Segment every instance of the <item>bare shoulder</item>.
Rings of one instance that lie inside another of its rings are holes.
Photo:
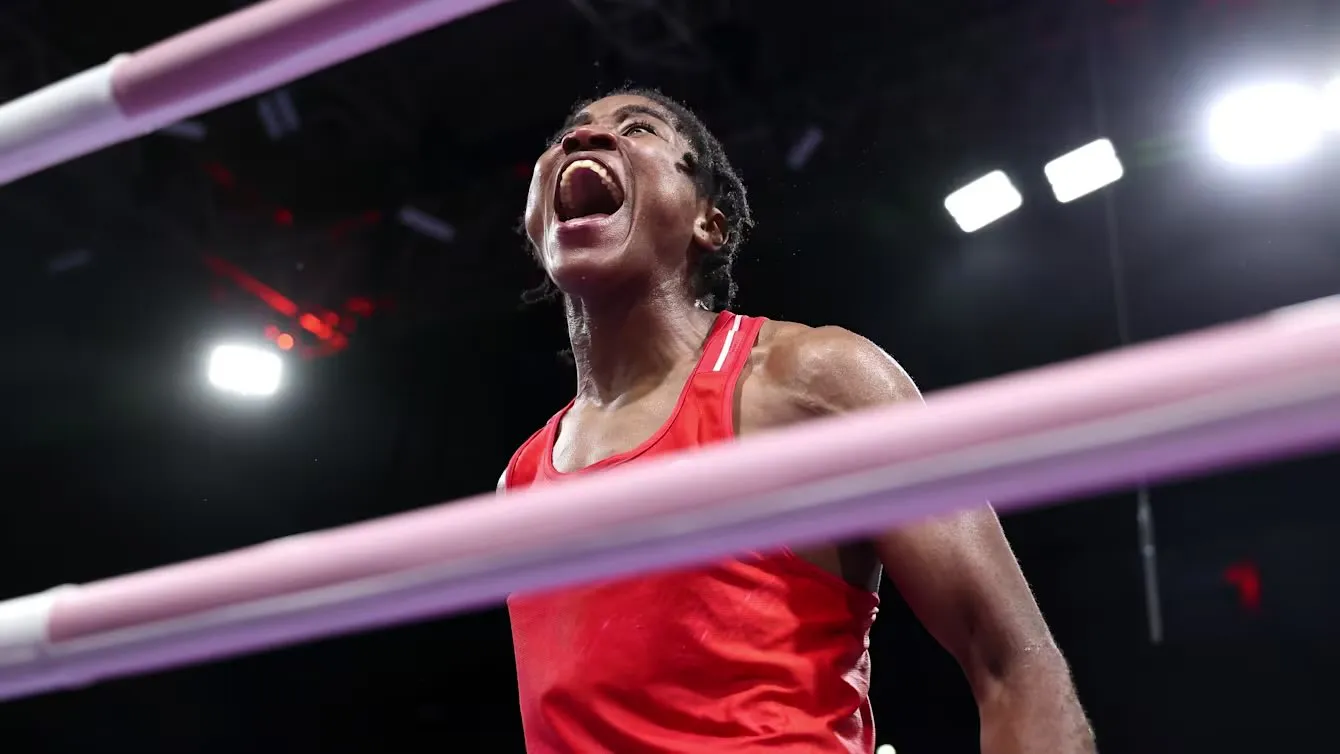
[[[871,341],[844,328],[832,326],[813,327],[786,321],[769,321],[760,332],[753,360],[756,376],[771,393],[786,400],[808,415],[821,415],[842,412],[885,403],[919,399],[920,395],[913,380],[891,356]]]

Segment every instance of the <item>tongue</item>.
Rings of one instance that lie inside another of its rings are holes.
[[[621,202],[611,191],[602,178],[592,170],[578,169],[569,178],[570,192],[565,214],[568,219],[612,214],[619,209]]]

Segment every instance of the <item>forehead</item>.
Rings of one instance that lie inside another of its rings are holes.
[[[569,122],[573,124],[620,120],[633,116],[654,117],[672,126],[676,125],[671,113],[667,109],[651,99],[636,95],[615,95],[602,98],[591,103],[572,115]]]

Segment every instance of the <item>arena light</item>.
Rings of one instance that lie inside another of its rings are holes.
[[[1243,165],[1267,165],[1293,162],[1311,153],[1320,143],[1322,135],[1322,98],[1317,90],[1300,84],[1262,84],[1244,88],[1226,96],[1212,107],[1209,116],[1209,132],[1212,146],[1221,157],[1231,163]]]
[[[789,169],[796,171],[802,170],[824,140],[824,132],[817,127],[811,125],[792,146],[787,155],[786,162]]]
[[[962,230],[967,233],[975,232],[1015,211],[1022,206],[1022,196],[1004,172],[994,171],[949,195],[944,202],[945,207]]]
[[[400,209],[397,218],[402,225],[427,237],[443,243],[451,243],[456,237],[457,231],[451,224],[412,206],[405,206]]]
[[[1340,76],[1336,76],[1324,89],[1322,100],[1323,121],[1324,125],[1328,130],[1340,132]]]
[[[251,346],[224,344],[216,347],[210,354],[208,365],[208,380],[217,388],[225,392],[252,397],[261,397],[273,395],[281,385],[283,366],[280,357],[271,351]]]
[[[1111,141],[1107,139],[1100,139],[1077,149],[1050,162],[1043,168],[1057,201],[1067,203],[1099,190],[1121,179],[1124,174],[1124,168]]]

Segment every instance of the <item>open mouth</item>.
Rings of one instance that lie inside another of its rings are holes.
[[[622,207],[625,199],[624,191],[611,171],[596,161],[588,159],[578,159],[564,167],[558,183],[555,207],[558,219],[563,222],[584,218],[597,218],[612,215]]]

